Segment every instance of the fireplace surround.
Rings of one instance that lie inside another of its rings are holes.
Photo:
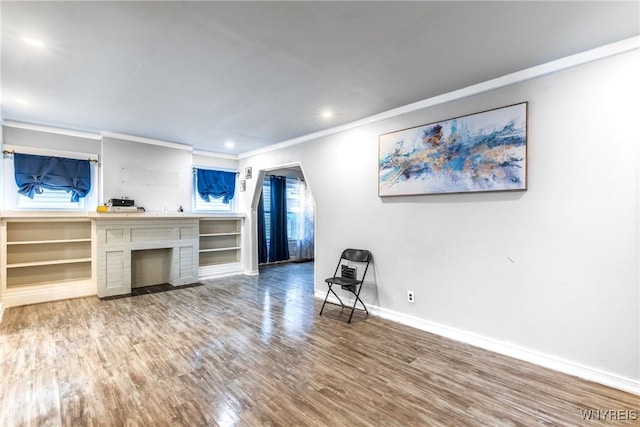
[[[141,260],[147,271],[154,257],[163,262],[168,261],[168,265],[159,265],[165,272],[152,272],[168,279],[168,283],[174,286],[190,284],[198,281],[198,218],[147,218],[143,219],[119,218],[97,218],[96,223],[96,272],[98,297],[106,297],[131,293],[133,272],[132,263]],[[139,287],[156,283],[145,283],[145,279],[137,272],[135,281]],[[158,257],[158,253],[167,254]]]

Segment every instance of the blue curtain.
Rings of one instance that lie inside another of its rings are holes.
[[[267,254],[266,224],[265,218],[264,203],[264,193],[262,193],[259,200],[257,216],[257,228],[258,234],[257,238],[259,263],[266,263],[268,259]]]
[[[286,185],[286,178],[279,176],[270,176],[271,201],[270,212],[270,228],[269,259],[270,262],[288,260],[289,258],[287,223]]]
[[[230,172],[212,170],[197,169],[197,190],[199,194],[204,201],[209,202],[211,197],[218,198],[223,198],[223,203],[228,204],[234,196],[235,190],[236,172]]]
[[[91,188],[91,172],[89,160],[80,160],[47,156],[32,155],[15,153],[14,160],[15,178],[19,193],[33,199],[35,194],[41,194],[43,189],[64,190],[71,193],[71,202],[77,202],[88,194]]]

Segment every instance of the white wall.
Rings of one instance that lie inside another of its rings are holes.
[[[296,162],[301,164],[316,201],[316,288],[324,290],[323,278],[333,273],[339,252],[346,247],[368,248],[374,253],[374,267],[364,297],[365,303],[522,348],[640,384],[639,212],[639,176],[637,120],[640,116],[638,78],[640,67],[636,50],[472,97],[407,114],[350,131],[240,160],[240,167],[253,166],[254,172]],[[384,133],[528,100],[528,192],[517,192],[378,198],[377,193],[378,136]],[[251,180],[241,204],[248,211],[257,180]],[[406,303],[406,290],[415,290],[416,304]],[[245,265],[245,270],[254,270],[256,265]]]
[[[16,145],[64,151],[99,154],[101,144],[100,140],[59,134],[28,129],[17,128],[15,127],[3,126],[4,144],[11,145]]]
[[[218,168],[221,170],[238,171],[238,160],[234,159],[229,159],[220,157],[216,157],[204,155],[193,154],[193,166],[197,167]]]
[[[192,202],[192,155],[190,151],[167,147],[111,138],[103,138],[103,148],[101,157],[103,174],[102,178],[105,202],[112,198],[119,198],[125,196],[134,200],[137,206],[144,207],[147,212],[177,212],[181,205],[185,212],[191,210]]]

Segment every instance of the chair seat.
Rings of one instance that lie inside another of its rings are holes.
[[[339,285],[343,287],[353,287],[356,285],[360,284],[360,281],[355,279],[346,278],[340,277],[334,277],[325,279],[326,284],[327,283],[331,283]]]

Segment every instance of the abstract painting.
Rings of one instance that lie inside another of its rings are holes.
[[[379,197],[390,196],[494,191],[526,190],[527,166],[527,102],[513,105],[381,135],[379,139]]]

